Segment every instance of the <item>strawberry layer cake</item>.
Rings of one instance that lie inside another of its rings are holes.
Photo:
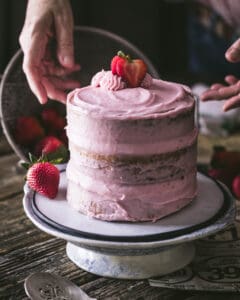
[[[197,190],[196,175],[196,153],[197,131],[194,125],[194,99],[188,87],[179,84],[153,79],[146,73],[136,87],[131,87],[129,81],[111,71],[101,71],[94,76],[90,85],[74,91],[69,94],[67,104],[67,134],[69,139],[70,159],[67,168],[67,178],[68,182],[67,199],[70,205],[78,211],[91,217],[109,221],[129,221],[133,222],[146,221],[154,221],[182,209],[194,199]]]

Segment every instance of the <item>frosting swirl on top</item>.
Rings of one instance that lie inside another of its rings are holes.
[[[133,88],[126,88],[115,91],[96,87],[97,83],[97,76],[93,81],[93,85],[78,89],[68,95],[68,103],[76,112],[90,115],[95,118],[127,120],[134,119],[146,119],[166,117],[166,116],[173,117],[184,111],[193,109],[194,105],[194,99],[190,91],[190,89],[183,85],[164,81],[162,80],[153,79],[150,88],[146,89],[141,87]],[[102,74],[96,75],[101,78]]]
[[[91,81],[91,85],[94,87],[101,87],[106,89],[109,90],[115,91],[123,89],[127,87],[126,83],[125,83],[121,77],[113,74],[112,71],[108,71],[102,70],[94,75]],[[144,88],[150,88],[150,85],[151,87],[153,81],[152,76],[148,73],[147,72],[140,86]]]
[[[119,90],[123,89],[126,87],[126,83],[122,80],[122,78],[116,75],[115,75],[110,71],[106,71],[102,70],[94,75],[92,79],[91,84],[94,87],[102,87],[108,90],[116,91]]]

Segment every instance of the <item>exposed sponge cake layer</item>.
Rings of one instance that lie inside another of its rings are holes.
[[[71,160],[68,165],[67,170],[67,174],[68,178],[81,185],[82,176],[89,176],[93,181],[97,180],[103,182],[103,184],[108,182],[123,185],[135,185],[139,184],[141,185],[172,180],[178,178],[184,177],[186,173],[196,168],[195,162],[196,156],[196,144],[194,143],[189,147],[170,153],[148,156],[116,156],[114,157],[100,156],[80,151],[72,145],[70,145],[71,156]]]

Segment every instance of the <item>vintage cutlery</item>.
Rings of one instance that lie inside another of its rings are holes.
[[[30,299],[35,300],[97,300],[90,297],[80,288],[70,281],[54,274],[49,273],[45,272],[38,272],[40,273],[35,273],[27,277],[25,280],[24,286],[26,293]]]

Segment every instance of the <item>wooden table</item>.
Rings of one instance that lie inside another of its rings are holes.
[[[32,273],[42,271],[53,272],[69,279],[79,286],[91,296],[100,299],[119,299],[130,300],[139,299],[182,300],[193,300],[208,299],[233,300],[240,299],[240,295],[229,294],[205,293],[189,292],[150,287],[147,280],[132,281],[128,280],[119,280],[99,277],[81,270],[70,261],[66,255],[65,250],[65,241],[49,235],[36,228],[26,216],[22,206],[24,175],[17,172],[18,157],[12,151],[8,145],[4,137],[0,135],[0,299],[22,299],[20,300],[28,299],[25,294],[23,284],[26,277]],[[204,150],[201,159],[206,161],[210,151]]]

